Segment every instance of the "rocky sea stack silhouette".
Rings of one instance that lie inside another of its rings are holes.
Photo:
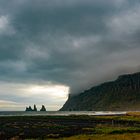
[[[28,107],[27,106],[25,111],[33,111],[33,108],[32,110],[31,106]]]
[[[44,105],[41,106],[43,107],[39,110],[42,111],[46,111],[46,109]]]
[[[25,111],[37,111],[37,108],[35,104],[33,110],[31,106],[27,107],[26,107]],[[41,111],[46,111],[46,109],[44,105],[43,104],[40,110]]]

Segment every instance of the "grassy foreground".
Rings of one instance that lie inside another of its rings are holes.
[[[140,140],[140,134],[135,133],[133,134],[123,134],[109,135],[101,134],[103,135],[96,135],[98,134],[92,135],[83,135],[75,136],[67,138],[61,138],[57,140]],[[51,140],[55,140],[53,139],[48,139]]]
[[[80,116],[26,116],[0,117],[0,140],[11,139],[15,140],[26,139],[38,139],[51,140],[55,139],[62,140],[140,140],[140,113],[138,112],[131,112],[125,115],[107,116],[84,116],[86,115]]]

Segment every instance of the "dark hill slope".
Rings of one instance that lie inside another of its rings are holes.
[[[119,76],[117,80],[101,84],[101,85],[94,87],[77,95],[70,96],[64,105],[60,110],[88,110],[93,110],[97,111],[104,110],[119,110],[140,110],[140,73],[136,73],[134,74],[130,74]]]

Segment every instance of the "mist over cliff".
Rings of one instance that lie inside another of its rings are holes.
[[[97,86],[90,88],[90,89],[78,94],[79,95],[74,95],[72,96],[70,95],[67,101],[61,109],[61,110],[76,111],[92,111],[90,110],[97,111],[125,111],[129,110],[130,111],[134,110],[136,111],[140,110],[140,73],[136,73],[134,74],[130,74],[119,76],[115,81],[107,82]]]

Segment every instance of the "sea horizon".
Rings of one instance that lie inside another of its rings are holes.
[[[93,116],[100,115],[98,116],[103,115],[123,115],[127,113],[129,111],[0,111],[0,116],[63,116],[78,115],[91,115]]]

